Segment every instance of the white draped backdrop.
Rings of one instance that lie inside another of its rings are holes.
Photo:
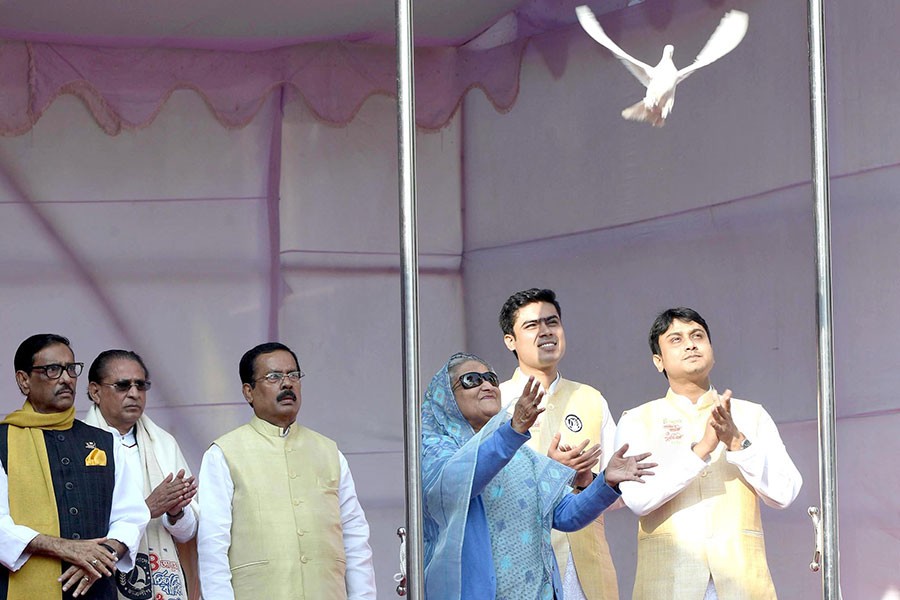
[[[806,507],[818,504],[814,233],[812,205],[805,4],[797,2],[682,0],[666,22],[622,18],[614,36],[630,52],[654,63],[664,42],[676,40],[676,64],[689,62],[726,8],[735,5],[751,13],[749,34],[735,52],[682,84],[668,125],[660,130],[620,120],[618,112],[641,96],[639,85],[613,58],[574,28],[546,35],[525,52],[516,105],[500,115],[478,89],[469,93],[447,128],[417,136],[422,388],[451,352],[464,349],[483,355],[505,376],[515,367],[497,326],[498,309],[511,292],[534,286],[555,288],[560,298],[569,345],[562,372],[601,389],[617,419],[623,410],[662,395],[667,385],[651,364],[646,335],[656,311],[670,306],[691,305],[708,319],[717,356],[714,384],[767,406],[805,480],[800,497],[787,511],[763,510],[769,560],[780,598],[801,600],[818,597],[821,577],[808,571],[814,543]],[[380,597],[391,598],[398,564],[396,529],[404,520],[403,445],[395,105],[387,96],[373,96],[345,128],[322,124],[299,102],[283,107],[276,93],[246,128],[224,129],[194,92],[177,91],[149,128],[107,136],[75,96],[59,97],[28,133],[0,139],[0,405],[5,413],[21,404],[13,378],[12,356],[20,340],[41,330],[66,334],[86,365],[103,349],[122,346],[141,353],[152,372],[147,412],[177,437],[194,469],[212,439],[246,421],[251,413],[241,395],[236,363],[244,350],[275,335],[298,352],[305,373],[301,422],[335,439],[348,457],[372,530]],[[900,476],[893,460],[900,449],[897,351],[892,326],[900,321],[900,124],[894,106],[900,90],[897,4],[832,1],[827,5],[833,230],[835,353],[842,588],[846,599],[900,599]],[[629,596],[635,565],[636,518],[625,509],[608,515],[608,533],[624,598]],[[86,375],[79,383],[78,409],[87,410]]]

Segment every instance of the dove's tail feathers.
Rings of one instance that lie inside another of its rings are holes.
[[[663,117],[660,107],[656,107],[650,108],[645,104],[644,100],[642,100],[624,109],[621,114],[624,119],[629,120],[649,123],[655,127],[661,127],[665,125],[665,117]]]
[[[693,63],[679,72],[679,82],[685,78],[694,71],[715,61],[732,51],[742,40],[748,30],[749,18],[747,13],[737,10],[730,10],[724,15],[719,24]]]

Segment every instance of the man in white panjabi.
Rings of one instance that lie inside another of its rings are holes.
[[[197,484],[176,440],[145,415],[146,395],[151,385],[147,368],[139,355],[129,350],[107,350],[98,355],[91,365],[88,375],[88,394],[92,404],[85,418],[86,423],[113,432],[114,440],[131,459],[131,465],[141,465],[142,494],[152,517],[140,544],[134,570],[127,573],[116,572],[116,586],[119,599],[150,598],[154,600],[199,600],[199,586],[194,539],[198,530],[199,506],[196,500]]]
[[[255,412],[249,423],[227,433],[214,441],[203,457],[200,473],[200,504],[203,515],[198,536],[201,581],[204,600],[375,600],[376,592],[368,523],[358,500],[347,462],[333,441],[295,422],[301,405],[301,376],[296,354],[283,344],[274,342],[257,345],[242,356],[239,368],[244,398]]]
[[[541,405],[546,409],[530,429],[531,439],[527,444],[533,449],[579,471],[574,483],[576,489],[588,486],[595,475],[604,469],[612,455],[616,426],[604,397],[594,387],[561,378],[558,366],[566,351],[566,340],[556,295],[552,290],[533,288],[518,292],[509,297],[500,312],[500,324],[506,347],[516,355],[518,366],[511,378],[500,385],[503,404],[511,411],[529,376],[535,376],[545,394]],[[617,578],[605,533],[604,515],[600,516],[583,529],[573,532],[552,531],[552,543],[561,572],[563,589],[566,600],[619,600]]]
[[[626,482],[620,486],[626,505],[639,516],[637,567],[633,600],[769,600],[777,598],[766,559],[759,500],[774,508],[786,508],[798,495],[803,480],[788,454],[773,420],[760,404],[731,398],[731,389],[720,395],[710,383],[710,372],[715,362],[707,322],[694,310],[682,307],[665,310],[654,321],[649,338],[655,367],[669,379],[668,395],[623,413],[617,429],[616,444],[629,443],[632,452],[652,451],[659,464],[655,476],[639,487]]]

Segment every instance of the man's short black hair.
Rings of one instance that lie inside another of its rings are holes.
[[[283,344],[278,342],[269,342],[260,344],[249,350],[242,356],[239,365],[239,372],[242,383],[248,384],[252,387],[255,387],[254,375],[255,363],[256,358],[261,355],[268,354],[278,351],[285,351],[291,354],[299,369],[299,361],[296,354],[290,348]]]
[[[712,340],[707,323],[699,313],[691,308],[682,307],[668,309],[660,313],[653,322],[649,335],[649,342],[651,349],[653,355],[661,355],[661,349],[659,343],[659,337],[665,333],[671,325],[674,320],[678,320],[686,322],[695,322],[701,325],[705,331],[708,338]]]
[[[145,380],[150,378],[149,371],[141,357],[136,353],[130,350],[114,349],[110,349],[102,352],[95,358],[90,367],[88,373],[88,382],[101,383],[101,379],[105,376],[107,367],[109,363],[115,360],[130,360],[139,364],[143,370]]]
[[[499,323],[504,335],[514,335],[513,331],[518,311],[520,308],[529,304],[540,302],[545,302],[553,304],[557,311],[557,315],[561,318],[561,309],[559,304],[556,299],[556,295],[553,290],[547,289],[532,288],[527,290],[517,292],[509,297],[504,304],[501,309],[499,317]]]
[[[14,368],[16,372],[21,371],[30,372],[34,364],[34,356],[45,348],[55,344],[63,344],[71,349],[71,345],[69,339],[61,335],[49,333],[32,335],[21,343],[15,354],[14,361]]]

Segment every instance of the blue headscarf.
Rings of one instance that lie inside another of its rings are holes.
[[[479,446],[505,424],[510,416],[502,410],[476,433],[460,411],[452,390],[448,362],[433,378],[426,392],[422,408],[422,469],[424,504],[425,574],[428,589],[439,590],[441,598],[460,598],[462,587],[462,550]],[[538,561],[538,580],[534,580],[534,564],[509,556],[505,560],[497,554],[497,539],[492,540],[494,564],[499,596],[507,581],[529,582],[536,598],[547,595],[552,551],[549,541],[553,509],[566,492],[574,471],[523,446],[484,490],[481,496],[492,495],[485,503],[492,537],[507,525],[522,525],[520,535],[527,537],[533,529],[541,537],[526,544],[508,544],[511,554],[527,549],[533,563]],[[539,557],[533,550],[539,546]],[[483,362],[477,357],[465,357]]]

